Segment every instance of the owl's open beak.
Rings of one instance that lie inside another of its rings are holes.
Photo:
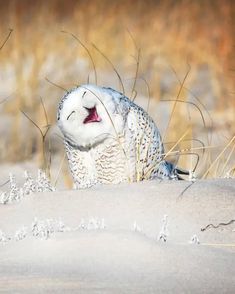
[[[97,122],[101,122],[101,118],[99,116],[97,112],[96,107],[91,108],[87,108],[85,107],[88,112],[88,115],[83,122],[84,124],[88,123]]]

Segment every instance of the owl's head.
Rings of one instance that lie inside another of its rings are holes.
[[[83,85],[71,90],[65,94],[60,103],[57,116],[58,125],[63,134],[66,141],[71,145],[78,148],[90,148],[102,142],[109,137],[115,137],[123,131],[124,125],[123,117],[119,113],[117,109],[118,105],[113,97],[112,92],[108,89],[92,85]]]

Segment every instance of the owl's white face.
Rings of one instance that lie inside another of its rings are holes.
[[[73,90],[62,98],[62,102],[59,107],[57,119],[58,119],[58,125],[64,136],[66,141],[76,147],[90,148],[102,142],[109,137],[115,137],[123,131],[124,123],[122,116],[116,110],[117,105],[114,101],[110,93],[104,89],[100,87],[92,85],[83,85]]]

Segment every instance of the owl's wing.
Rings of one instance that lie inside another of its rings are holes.
[[[134,177],[136,181],[152,178],[157,169],[159,164],[163,158],[164,150],[160,134],[153,120],[142,108],[131,102],[130,103],[129,111],[128,113],[126,123],[126,136],[127,146],[132,162],[132,166],[135,165],[135,173]]]

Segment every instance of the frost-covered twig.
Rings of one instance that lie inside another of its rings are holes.
[[[8,202],[9,197],[7,193],[6,192],[2,192],[0,198],[0,204],[7,204]]]
[[[97,219],[93,218],[90,218],[88,222],[87,229],[88,230],[97,230],[99,228],[99,224]]]
[[[106,229],[106,226],[104,218],[100,219],[96,218],[91,218],[86,221],[83,217],[81,220],[79,225],[77,229],[80,230],[102,230]]]
[[[14,238],[16,241],[20,241],[26,238],[27,234],[27,227],[23,226],[15,232]]]
[[[85,220],[82,218],[79,225],[78,229],[83,229],[83,230],[87,229],[87,227],[85,223]]]
[[[189,242],[191,244],[200,244],[200,242],[198,237],[195,233],[191,238]]]
[[[139,225],[138,225],[136,221],[135,221],[133,225],[133,231],[138,232],[142,232],[142,230]]]
[[[19,201],[26,196],[34,192],[46,192],[55,191],[55,187],[52,186],[49,179],[47,177],[45,172],[41,170],[38,171],[38,176],[37,180],[34,180],[30,174],[26,171],[25,170],[24,175],[25,181],[22,187],[18,186],[15,180],[15,176],[11,173],[9,175],[10,181],[9,179],[10,187],[9,191],[5,192],[0,192],[0,204],[6,204],[11,203],[15,201]]]
[[[0,230],[0,242],[4,243],[11,240],[20,241],[28,237],[32,237],[37,239],[46,240],[50,238],[52,234],[66,232],[77,231],[81,229],[88,230],[105,230],[106,226],[104,219],[91,218],[86,222],[82,217],[79,227],[73,228],[66,226],[64,222],[60,218],[58,219],[49,218],[42,220],[35,217],[32,223],[29,227],[25,226],[20,227],[12,236],[8,236],[7,234]]]
[[[63,232],[65,227],[61,220],[48,219],[44,220],[40,220],[36,218],[35,218],[31,226],[31,231],[33,236],[40,239],[45,240],[47,240],[51,235],[52,234],[56,232]]]
[[[106,226],[104,218],[101,219],[99,230],[100,229],[102,230],[106,229]]]
[[[23,186],[23,190],[25,195],[28,195],[36,191],[36,185],[35,181],[30,174],[26,171],[24,172],[25,182]]]
[[[10,188],[9,195],[8,199],[9,198],[8,202],[19,201],[20,199],[23,195],[23,193],[22,189],[20,189],[17,185],[15,180],[15,176],[11,173],[9,174],[10,182]]]
[[[189,181],[194,182],[196,181],[196,176],[194,171],[190,170],[189,171]]]
[[[36,191],[39,192],[46,192],[55,191],[55,187],[52,186],[49,179],[47,177],[45,172],[39,169],[38,172],[38,177],[36,183]]]
[[[162,222],[162,226],[158,236],[158,240],[160,241],[164,241],[165,243],[167,240],[168,235],[169,237],[168,226],[168,216],[166,215],[164,215]]]
[[[4,232],[0,230],[0,242],[4,243],[8,242],[11,238],[4,233]]]

